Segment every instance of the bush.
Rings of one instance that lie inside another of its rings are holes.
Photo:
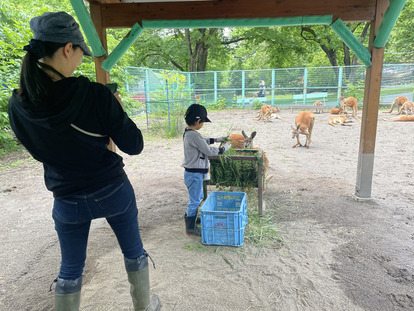
[[[261,108],[263,104],[260,100],[255,100],[253,103],[253,109],[256,109],[257,110]]]

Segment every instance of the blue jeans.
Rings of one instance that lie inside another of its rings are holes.
[[[189,194],[189,200],[186,213],[188,217],[196,216],[198,207],[201,201],[204,197],[203,190],[203,173],[196,173],[192,172],[184,171],[184,182],[188,190]]]
[[[52,216],[55,222],[55,229],[58,235],[60,244],[62,258],[59,278],[66,279],[76,279],[82,276],[83,269],[85,264],[86,256],[87,244],[91,221],[93,219],[105,217],[115,234],[124,256],[129,259],[135,259],[144,254],[143,244],[140,236],[138,224],[138,213],[134,191],[128,179],[126,177],[124,180],[107,186],[93,193],[78,195],[73,195],[60,199],[55,199]]]

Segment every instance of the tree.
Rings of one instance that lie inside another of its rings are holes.
[[[414,62],[414,33],[413,29],[414,15],[414,0],[407,0],[404,8],[400,15],[394,28],[390,36],[385,48],[385,61],[393,63],[410,63]]]
[[[328,58],[331,65],[334,66],[349,66],[358,65],[358,57],[352,53],[348,46],[344,43],[341,40],[328,26],[301,26],[300,36],[309,44],[317,44],[321,48]],[[364,43],[367,37],[370,23],[348,23],[347,26],[352,33],[358,38],[361,43]],[[355,74],[355,68],[350,67],[346,67],[345,75],[348,80],[352,81]]]

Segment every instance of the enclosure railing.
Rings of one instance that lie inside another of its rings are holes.
[[[127,90],[139,101],[149,103],[155,98],[177,97],[184,98],[190,103],[197,101],[207,106],[218,105],[229,107],[251,107],[254,101],[265,102],[272,105],[283,106],[292,104],[294,95],[303,94],[301,103],[305,104],[313,99],[309,99],[307,95],[313,93],[326,93],[325,104],[329,106],[336,106],[340,95],[356,97],[362,103],[366,66],[340,66],[338,67],[318,67],[288,68],[253,70],[190,72],[184,72],[136,67],[126,67],[127,76],[126,83]],[[381,103],[390,103],[395,94],[406,93],[411,100],[414,86],[414,64],[385,64],[383,68],[382,89],[388,89],[381,97]],[[265,84],[265,96],[261,96],[259,84],[263,80]]]

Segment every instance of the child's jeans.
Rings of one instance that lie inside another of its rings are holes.
[[[204,197],[203,190],[203,174],[199,173],[184,171],[184,182],[188,190],[189,194],[189,200],[187,208],[187,216],[190,217],[196,216],[197,210],[199,206],[201,201]]]
[[[134,191],[128,179],[126,177],[124,180],[107,186],[93,193],[78,195],[73,195],[60,199],[54,199],[53,217],[60,244],[62,258],[59,278],[66,279],[74,279],[79,278],[82,274],[85,263],[88,237],[91,221],[92,219],[105,217],[115,234],[122,251],[125,257],[131,259],[136,259],[145,253],[140,236],[137,217],[138,213]]]

